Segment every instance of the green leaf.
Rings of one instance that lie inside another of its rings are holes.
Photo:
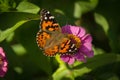
[[[80,18],[82,14],[88,12],[92,10],[97,6],[98,2],[98,0],[90,0],[89,2],[83,1],[79,1],[75,3],[74,8],[74,17],[76,18]]]
[[[67,67],[69,66],[65,66],[67,65],[61,60],[59,55],[57,55],[56,57],[56,61],[57,60],[59,64],[59,68],[54,72],[52,76],[53,78],[53,80],[66,80],[64,79],[70,80],[74,80],[74,77],[71,70]]]
[[[65,15],[63,11],[59,9],[55,9],[54,11],[63,15]]]
[[[0,31],[0,42],[7,38],[7,37],[19,27],[23,24],[27,22],[28,21],[30,20],[23,20],[18,22],[13,26],[14,27],[9,28],[4,31]]]
[[[97,13],[94,14],[96,23],[97,23],[102,27],[106,34],[108,33],[109,25],[107,21],[104,16],[101,15]]]
[[[59,67],[55,73],[53,75],[53,80],[61,80],[65,75],[69,73],[69,70],[67,68],[63,67]]]
[[[40,8],[34,4],[33,4],[29,2],[23,1],[22,3],[21,1],[17,7],[17,10],[21,12],[24,12],[31,13],[35,14],[39,12]]]
[[[13,41],[12,40],[15,34],[15,32],[11,32],[13,33],[10,33],[8,37],[6,39],[7,42]]]
[[[13,50],[16,54],[16,55],[20,56],[25,55],[26,51],[27,52],[25,48],[20,44],[15,44],[11,46]]]
[[[84,63],[77,66],[73,67],[73,72],[75,77],[80,76],[81,76],[86,73],[88,73],[93,70],[99,67],[101,67],[105,65],[117,62],[120,62],[120,55],[118,54],[100,54],[102,55],[97,55],[90,59],[89,59],[87,63]]]
[[[119,80],[118,74],[117,76],[113,71],[113,73],[109,72],[105,72],[100,75],[99,76],[100,80]]]
[[[103,49],[99,48],[97,48],[93,47],[94,55],[98,55],[106,53],[105,52]]]
[[[10,7],[9,2],[11,1],[7,0],[0,0],[0,12],[4,12],[8,11]]]
[[[21,67],[15,67],[14,70],[18,73],[20,74],[24,72],[23,71]]]
[[[55,57],[57,61],[60,65],[58,66],[62,67],[66,67],[65,63],[60,59],[60,55],[56,55],[56,57]]]

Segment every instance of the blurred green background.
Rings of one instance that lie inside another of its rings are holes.
[[[4,78],[0,78],[0,80],[120,80],[120,19],[120,0],[0,0],[0,46],[4,48],[9,63],[8,67],[8,71],[5,76]],[[40,49],[38,47],[36,43],[36,34],[39,30],[39,23],[40,21],[39,16],[39,12],[42,8],[49,10],[54,15],[61,26],[63,26],[67,24],[76,25],[84,27],[87,31],[87,32],[91,34],[93,38],[93,48],[95,55],[94,57],[90,59],[85,63],[80,62],[76,62],[72,65],[67,65],[63,62],[60,60],[58,56],[52,58],[44,56]]]

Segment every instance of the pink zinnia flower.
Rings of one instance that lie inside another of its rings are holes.
[[[5,55],[5,52],[4,52],[2,47],[0,47],[0,77],[4,77],[4,76],[7,71],[7,67],[8,63]]]
[[[63,61],[68,63],[69,64],[73,64],[75,60],[86,62],[86,58],[89,57],[87,58],[93,57],[94,54],[92,48],[92,38],[90,34],[86,34],[86,32],[84,28],[76,26],[66,25],[67,26],[63,26],[62,29],[62,33],[72,34],[73,35],[79,38],[77,39],[80,39],[80,45],[77,52],[75,54],[71,55],[62,55],[60,56]]]

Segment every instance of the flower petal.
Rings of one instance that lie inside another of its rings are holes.
[[[2,63],[0,65],[0,77],[4,77],[4,76],[7,71],[7,69],[8,65],[7,67],[8,63],[5,55],[5,53],[2,47],[0,47],[0,58]]]
[[[8,64],[7,59],[6,59],[2,62],[4,62],[4,65],[2,65],[6,67]]]
[[[2,47],[0,47],[0,53],[4,58],[5,56],[5,55]]]
[[[71,34],[70,25],[65,25],[67,26],[63,26],[62,29],[62,33],[66,33]]]
[[[94,56],[94,52],[93,51],[89,51],[91,52],[85,53],[88,58],[90,58]]]
[[[4,76],[6,72],[4,72],[1,68],[0,71],[0,77],[4,77]]]
[[[80,32],[80,30],[81,32],[80,27],[70,27],[71,33],[72,34],[77,36]]]
[[[80,46],[80,50],[85,51],[83,52],[88,52],[92,50],[92,44],[88,42],[85,43]]]
[[[68,63],[69,65],[70,63],[70,65],[74,63],[75,60],[74,57],[70,57]]]
[[[80,38],[84,36],[86,32],[84,28],[80,27],[78,28],[80,28],[80,32],[78,33],[78,37],[80,37]]]
[[[65,55],[61,55],[60,57],[64,62],[68,62],[69,60],[69,56]]]
[[[7,71],[7,67],[5,66],[6,67],[3,66],[0,70],[0,77],[4,77],[4,75],[5,75]]]
[[[3,52],[3,50],[1,46],[0,48],[0,52]]]
[[[85,44],[81,45],[80,49],[79,49],[82,53],[88,57],[93,57],[94,53],[92,50],[92,44],[90,43],[83,43]]]
[[[84,42],[90,42],[91,43],[92,42],[92,38],[90,34],[86,34],[85,36],[80,39]]]
[[[86,60],[83,54],[80,53],[82,52],[77,51],[79,52],[75,54],[74,57],[79,61],[87,62],[86,61]]]
[[[60,57],[63,61],[68,63],[69,64],[73,64],[75,60],[74,57],[73,57],[69,55],[61,55]]]
[[[63,26],[62,29],[62,33],[66,33],[75,35],[79,37],[81,37],[85,35],[85,29],[81,27],[76,26],[66,25],[67,26]]]
[[[7,67],[3,67],[2,69],[6,74],[7,70]]]

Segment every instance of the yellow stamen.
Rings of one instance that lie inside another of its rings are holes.
[[[81,44],[81,42],[80,38],[72,34],[68,34],[68,36],[69,38],[74,40],[76,43],[76,47],[79,48]]]

